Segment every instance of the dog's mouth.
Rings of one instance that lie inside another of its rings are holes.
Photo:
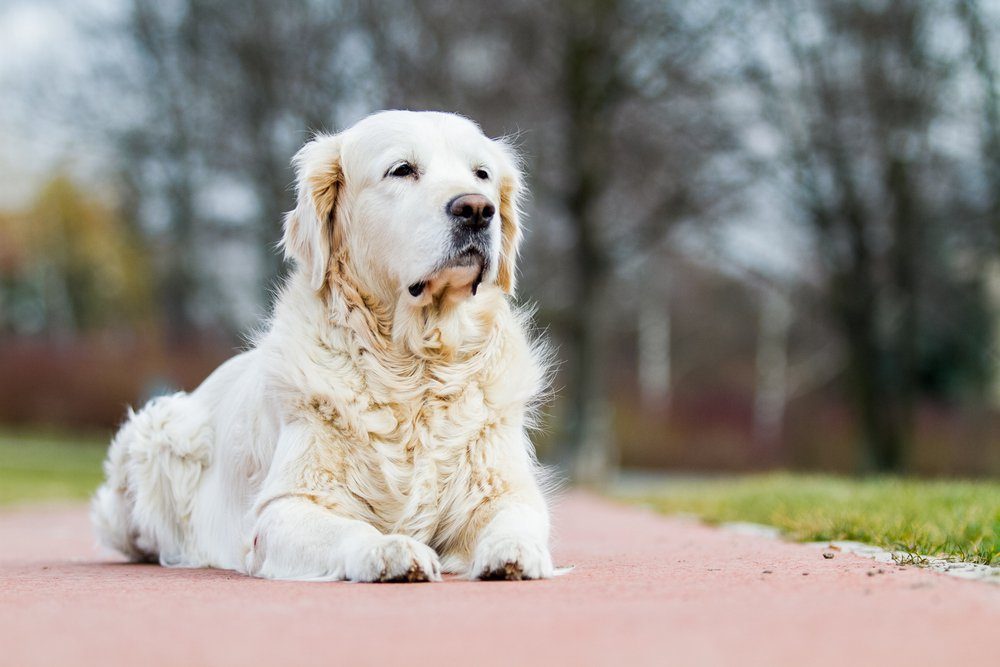
[[[474,245],[469,245],[445,260],[437,267],[431,273],[426,279],[411,284],[408,288],[408,292],[415,298],[420,297],[428,287],[434,284],[437,277],[443,274],[459,274],[475,271],[475,275],[471,281],[471,295],[476,295],[479,286],[487,270],[489,261],[486,253],[480,248]],[[446,284],[451,281],[445,280]]]
[[[456,256],[447,261],[442,268],[473,266],[484,267],[487,261],[485,253],[477,247],[473,246],[469,246],[463,250]]]

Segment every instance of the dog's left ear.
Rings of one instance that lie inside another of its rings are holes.
[[[499,177],[501,232],[501,251],[498,266],[497,283],[505,293],[512,294],[515,290],[517,257],[522,238],[521,216],[525,189],[520,168],[520,159],[513,147],[508,141],[500,139],[494,142],[498,146],[500,157],[500,172]]]
[[[340,137],[333,135],[318,135],[298,152],[293,159],[296,175],[297,204],[295,209],[286,214],[282,241],[285,257],[293,259],[300,270],[307,273],[312,288],[319,292],[326,283],[331,254],[335,251],[341,235],[334,225],[338,197],[343,181],[340,154]]]

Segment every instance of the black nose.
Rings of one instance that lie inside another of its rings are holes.
[[[495,214],[495,208],[488,198],[482,195],[474,194],[465,194],[452,199],[446,206],[447,212],[460,224],[470,229],[479,230],[487,227]]]

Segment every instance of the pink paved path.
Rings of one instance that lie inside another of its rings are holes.
[[[8,510],[0,514],[0,665],[194,666],[199,665],[434,665],[708,665],[855,664],[872,665],[995,664],[1000,651],[1000,586],[964,581],[913,568],[884,567],[886,573],[867,576],[880,566],[846,553],[828,561],[814,548],[731,534],[574,494],[564,499],[557,511],[556,562],[577,567],[571,574],[551,581],[379,585],[269,582],[220,571],[188,571],[119,563],[93,550],[83,508]]]

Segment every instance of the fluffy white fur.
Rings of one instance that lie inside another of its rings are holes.
[[[94,497],[91,516],[101,541],[135,560],[156,560],[168,566],[225,568],[267,578],[364,581],[439,580],[442,571],[463,572],[469,577],[542,578],[554,574],[548,548],[549,520],[526,422],[544,383],[544,363],[526,333],[526,318],[509,304],[521,231],[517,213],[522,182],[510,147],[485,137],[474,123],[450,114],[392,111],[372,115],[341,134],[318,136],[296,155],[298,204],[285,220],[283,246],[296,265],[280,294],[269,326],[250,349],[221,366],[195,391],[155,399],[129,417],[111,444],[105,468],[107,480]],[[499,210],[483,237],[483,262],[455,263],[455,224],[444,208],[454,196],[472,193],[486,196]],[[413,165],[414,175],[399,177],[389,172],[402,161]],[[407,288],[417,282],[427,286],[414,297]]]

